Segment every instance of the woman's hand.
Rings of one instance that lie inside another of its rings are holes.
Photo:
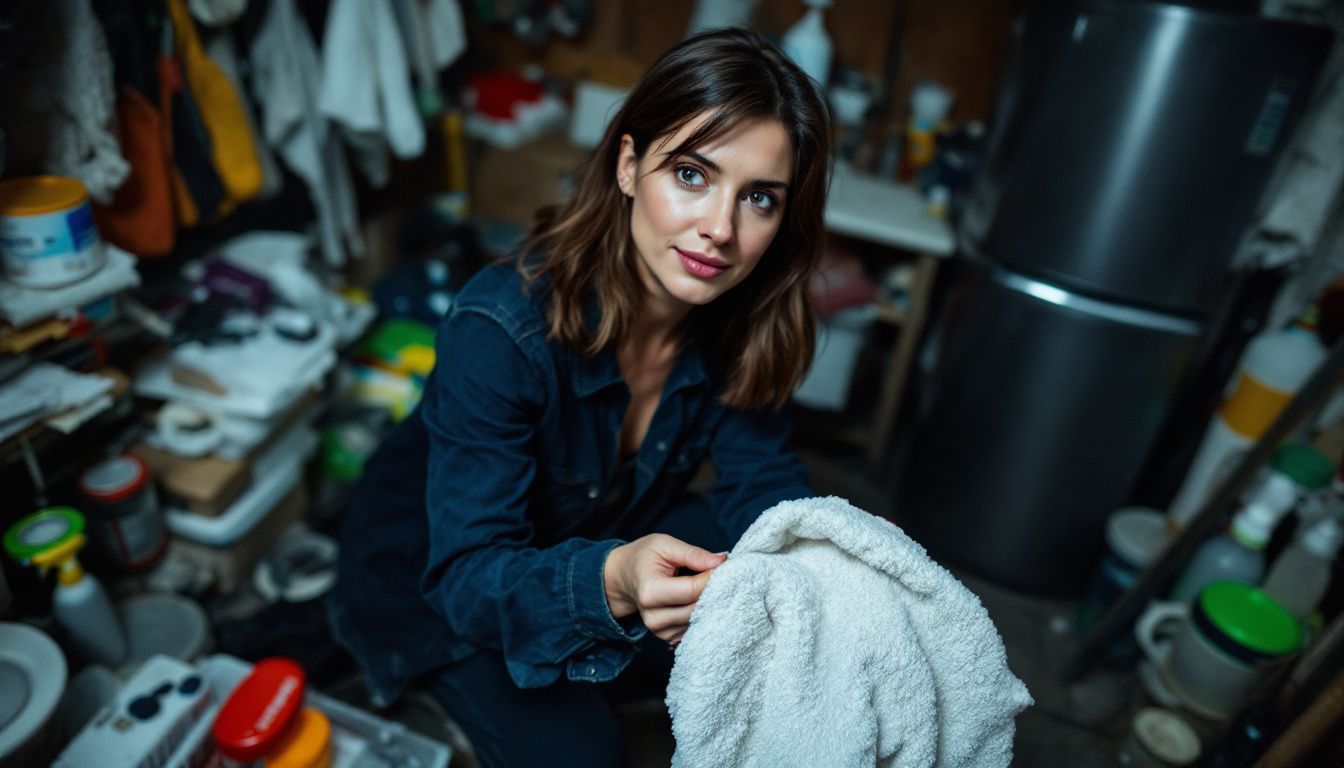
[[[678,642],[688,627],[690,616],[698,599],[708,582],[712,569],[723,563],[727,555],[712,553],[664,534],[652,534],[612,549],[605,562],[604,579],[608,604],[613,616],[619,619],[638,613],[645,627],[670,644]],[[678,577],[677,571],[682,567],[699,573]]]

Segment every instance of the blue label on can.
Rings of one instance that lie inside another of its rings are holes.
[[[75,252],[83,251],[93,245],[97,237],[91,206],[86,202],[69,211],[66,217],[66,222],[69,229],[71,242],[73,243]]]

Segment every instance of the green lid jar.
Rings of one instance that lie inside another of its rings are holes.
[[[1218,581],[1208,585],[1201,591],[1191,619],[1199,632],[1225,654],[1251,665],[1264,661],[1278,659],[1300,650],[1302,639],[1301,630],[1297,621],[1287,610],[1258,588],[1248,584],[1230,581]]]
[[[1270,464],[1275,470],[1293,480],[1297,485],[1308,490],[1316,490],[1327,486],[1334,475],[1335,466],[1327,457],[1307,444],[1301,443],[1289,443],[1278,447]]]

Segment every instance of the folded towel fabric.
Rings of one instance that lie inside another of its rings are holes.
[[[686,768],[771,766],[896,767],[1007,766],[1011,761],[1015,716],[1033,702],[1025,687],[1008,669],[1002,641],[980,601],[894,524],[857,509],[838,497],[786,501],[763,513],[711,577],[676,653],[666,698],[677,744],[674,765]]]

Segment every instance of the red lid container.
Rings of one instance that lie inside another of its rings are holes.
[[[255,664],[252,672],[236,687],[222,706],[213,723],[213,734],[219,750],[228,758],[243,762],[253,762],[265,756],[279,745],[282,736],[302,705],[305,689],[305,677],[302,668],[290,659],[276,657],[261,660]]]

